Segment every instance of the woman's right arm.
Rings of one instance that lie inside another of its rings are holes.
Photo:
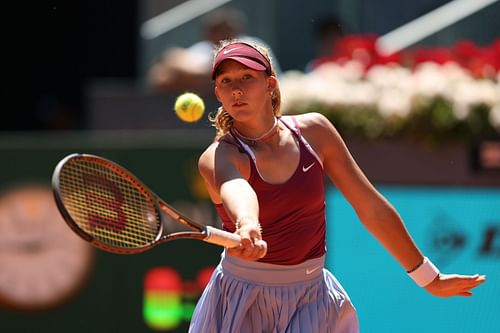
[[[227,250],[228,254],[251,260],[256,260],[264,256],[267,251],[267,244],[263,241],[258,218],[259,214],[259,207],[256,194],[244,176],[246,170],[244,163],[248,163],[247,157],[238,152],[237,148],[229,144],[223,143],[213,143],[200,157],[198,165],[200,173],[205,181],[212,201],[217,204],[221,203],[225,206],[226,211],[237,227],[236,233],[240,235],[242,239],[241,246]]]

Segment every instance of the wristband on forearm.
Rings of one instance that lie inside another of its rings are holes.
[[[418,286],[424,287],[431,283],[440,273],[438,268],[426,257],[424,257],[423,262],[418,266],[414,269],[406,273],[415,281]]]

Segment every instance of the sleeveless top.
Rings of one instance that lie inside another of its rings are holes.
[[[292,265],[301,263],[306,260],[316,258],[325,254],[325,202],[323,169],[319,158],[302,135],[295,119],[292,117],[295,126],[287,124],[283,119],[279,118],[284,125],[289,128],[299,143],[300,156],[298,165],[292,176],[285,183],[277,184],[270,184],[262,178],[257,168],[255,156],[249,146],[242,141],[234,134],[230,132],[236,143],[225,142],[237,145],[241,152],[249,156],[251,169],[248,182],[257,194],[260,214],[259,218],[262,228],[262,238],[268,243],[268,251],[265,257],[258,261],[262,262],[283,265]],[[215,207],[222,222],[223,229],[230,232],[235,232],[235,225],[229,217],[222,204],[216,204]]]

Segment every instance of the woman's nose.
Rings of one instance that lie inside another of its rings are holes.
[[[232,94],[234,97],[238,97],[242,95],[243,93],[240,87],[238,86],[233,86],[232,89]]]

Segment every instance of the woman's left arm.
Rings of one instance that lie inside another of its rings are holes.
[[[301,119],[304,134],[319,155],[323,162],[325,172],[351,205],[362,223],[367,229],[400,264],[408,272],[418,269],[424,262],[424,257],[411,237],[398,213],[385,197],[380,194],[363,173],[355,161],[338,132],[327,118],[320,114],[312,114],[304,115]],[[471,295],[470,290],[485,281],[485,276],[481,275],[468,276],[464,275],[457,275],[437,274],[433,280],[425,285],[426,290],[434,295],[444,297],[458,295],[467,296]],[[424,266],[428,264],[426,260]]]

